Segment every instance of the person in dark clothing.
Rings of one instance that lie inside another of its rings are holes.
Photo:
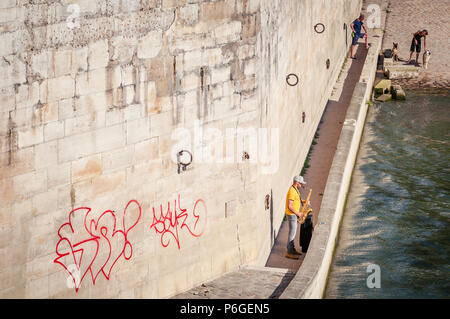
[[[370,48],[369,47],[368,40],[368,33],[363,21],[364,21],[365,17],[362,13],[358,18],[353,21],[350,26],[353,32],[352,33],[352,44],[351,48],[350,57],[353,59],[355,59],[353,52],[354,52],[354,47],[356,46],[359,39],[364,37],[365,39],[366,49]],[[361,33],[361,28],[363,28],[365,32],[366,33]]]
[[[419,55],[421,51],[421,39],[423,36],[424,40],[424,49],[426,52],[426,37],[428,34],[428,30],[424,30],[420,31],[420,30],[413,34],[413,38],[411,43],[410,52],[410,57],[407,63],[408,65],[411,61],[412,57],[414,53],[415,50],[416,52],[416,56],[415,65],[418,66],[419,56]]]

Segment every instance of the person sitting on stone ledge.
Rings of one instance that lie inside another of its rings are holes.
[[[415,66],[419,66],[419,57],[421,50],[421,39],[423,36],[424,40],[424,49],[426,52],[426,37],[428,34],[428,30],[424,30],[420,31],[420,30],[413,34],[413,38],[411,44],[410,51],[410,55],[409,59],[406,63],[406,64],[410,64],[410,63],[415,50],[416,51],[416,55]]]
[[[354,55],[354,49],[359,39],[365,37],[366,49],[370,48],[369,47],[368,40],[368,33],[366,28],[364,24],[365,15],[361,14],[358,18],[353,21],[350,26],[353,31],[352,34],[352,42],[350,56],[353,59],[357,59]],[[366,33],[361,33],[361,28],[363,28],[365,32]]]

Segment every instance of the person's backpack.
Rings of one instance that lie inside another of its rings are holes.
[[[302,252],[307,252],[312,236],[313,231],[313,227],[312,214],[311,214],[306,217],[305,222],[301,225],[300,230],[300,245],[302,249]]]
[[[392,56],[392,50],[390,49],[386,49],[384,52],[384,57],[387,58],[392,58],[393,54]]]

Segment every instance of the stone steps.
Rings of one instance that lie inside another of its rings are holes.
[[[399,62],[395,63],[392,58],[384,58],[383,69],[385,75],[390,79],[414,78],[419,76],[419,70],[420,68],[413,65],[409,65],[399,64],[404,62]]]

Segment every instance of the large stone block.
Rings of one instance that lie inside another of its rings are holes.
[[[27,173],[32,172],[35,168],[34,161],[35,155],[33,147],[29,147],[22,149],[16,149],[16,147],[13,147],[14,152],[9,152],[9,150],[0,154],[0,179],[6,178]]]
[[[222,49],[220,48],[210,48],[212,49],[207,49],[202,51],[202,62],[206,65],[210,67],[213,67],[217,65],[222,63],[224,58],[223,59]]]
[[[236,10],[235,6],[235,2],[231,0],[224,0],[226,1],[207,2],[203,2],[200,6],[200,19],[207,22],[209,21],[213,21],[226,19],[232,16]]]
[[[242,27],[242,23],[239,21],[233,21],[231,22],[222,24],[214,29],[214,37],[216,41],[217,44],[220,44],[233,42],[237,41],[241,39]]]
[[[51,188],[57,186],[66,185],[70,183],[71,181],[71,163],[64,163],[66,164],[58,165],[52,165],[51,169],[49,169],[47,174],[48,174],[47,178],[48,187]],[[56,201],[57,205],[58,203],[58,197]],[[58,194],[59,196],[59,192],[58,190]]]
[[[132,104],[134,105],[129,105],[129,106],[123,109],[123,119],[127,121],[128,122],[142,118],[144,115],[144,106],[141,104]]]
[[[65,120],[65,127],[64,136],[68,136],[85,132],[94,130],[105,126],[105,112],[98,111],[100,112],[94,112],[81,116],[68,119]]]
[[[95,148],[97,152],[103,152],[111,150],[117,148],[122,147],[126,144],[126,140],[125,125],[122,124],[100,129],[96,131],[94,135],[95,137],[95,142],[96,148]]]
[[[113,192],[117,192],[118,190],[126,188],[126,171],[119,171],[111,174],[103,175],[96,177],[92,180],[92,187],[93,191],[91,199],[93,198]]]
[[[91,116],[95,112],[99,111],[103,112],[108,109],[112,106],[112,93],[108,91],[99,91],[101,92],[93,93],[88,95],[82,96],[74,100],[74,104],[71,106],[69,101],[64,109],[66,118],[71,117],[90,114]]]
[[[45,191],[47,188],[47,174],[46,170],[41,170],[35,171],[25,174],[16,176],[13,179],[13,189],[16,194],[21,194],[17,197],[21,198],[31,196],[38,193]]]
[[[44,80],[40,86],[40,102],[42,103],[53,102],[69,98],[74,96],[75,92],[75,83],[74,79],[70,76],[62,76],[62,77],[47,79],[49,80]]]
[[[17,33],[13,32],[10,32],[6,33],[0,34],[0,43],[3,43],[0,47],[0,56],[7,56],[15,53],[15,44],[14,39]]]
[[[171,132],[173,125],[173,121],[172,112],[163,112],[165,113],[155,114],[150,117],[151,121],[151,137],[154,137],[167,134]]]
[[[135,66],[133,65],[123,65],[125,66],[121,66],[121,77],[122,81],[121,82],[123,86],[132,85],[132,84],[136,84],[137,70]],[[116,86],[114,86],[110,88],[114,88]]]
[[[76,115],[77,113],[76,100],[72,98],[62,100],[58,102],[58,119],[61,121],[66,120],[64,119],[70,118]]]
[[[20,130],[19,129],[18,140],[18,144],[19,148],[23,148],[37,144],[42,143],[44,138],[43,133],[43,126],[39,126],[37,127],[30,127],[28,128],[26,127]]]
[[[258,14],[254,14],[252,15],[245,16],[241,18],[242,22],[242,36],[244,39],[247,38],[251,38],[256,36],[258,31],[259,27],[257,23],[258,19],[257,21]]]
[[[151,81],[153,82],[143,82],[139,84],[138,90],[136,93],[136,98],[139,103],[143,104],[146,111],[148,113],[150,108],[155,106],[157,94],[156,90],[156,86],[155,82]]]
[[[156,57],[159,53],[162,47],[162,31],[150,31],[147,35],[140,39],[138,44],[137,53],[138,58],[143,59],[150,59]]]
[[[85,157],[78,160],[72,162],[71,175],[71,179],[72,183],[76,183],[83,180],[90,179],[94,177],[102,174],[102,160],[101,155],[92,155],[94,156]]]
[[[89,70],[94,70],[100,68],[104,68],[108,65],[109,61],[109,57],[108,42],[107,40],[102,40],[92,43],[90,43],[88,47],[88,64]]]
[[[130,121],[127,121],[127,144],[133,144],[150,138],[150,119],[146,117],[143,118],[142,118]]]
[[[16,0],[2,0],[0,4],[0,8],[11,8],[16,6]]]
[[[15,94],[15,98],[16,108],[21,108],[26,107],[33,106],[39,102],[40,95],[39,88],[39,82],[36,81],[30,84],[24,84],[17,87],[17,93]]]
[[[181,81],[181,87],[183,91],[187,91],[194,90],[200,87],[201,83],[200,82],[200,76],[195,71],[184,76],[182,80]]]
[[[189,4],[185,6],[179,8],[180,13],[180,17],[183,22],[189,25],[191,25],[197,23],[199,18],[199,8],[198,4]]]
[[[57,189],[50,189],[47,191],[36,195],[32,198],[33,214],[34,216],[39,215],[43,215],[57,210]]]
[[[72,63],[73,51],[68,49],[66,50],[53,50],[52,55],[53,56],[51,68],[53,72],[52,71],[54,77],[60,77],[62,76],[71,74],[71,73],[73,69]]]
[[[7,87],[16,84],[21,84],[26,82],[26,67],[24,63],[16,56],[4,56],[0,61],[0,74],[3,74],[0,78],[0,88]]]
[[[244,68],[244,74],[247,76],[254,76],[256,72],[256,63],[257,63],[255,59],[253,59],[246,62],[245,61]]]
[[[105,68],[101,68],[94,70],[90,71],[79,74],[76,77],[76,94],[79,96],[86,95],[94,93],[103,92],[106,90],[108,81],[107,80],[107,74]]]
[[[217,83],[229,81],[230,79],[231,70],[229,66],[226,67],[216,68],[215,68],[211,70],[211,83],[213,84],[217,84]]]
[[[386,73],[389,79],[393,79],[412,78],[417,77],[419,74],[419,68],[414,66],[402,65],[395,66],[394,64],[394,66],[386,67]]]
[[[134,146],[128,146],[123,148],[103,153],[102,154],[102,163],[103,171],[114,170],[127,167],[134,164],[133,160],[134,158]]]
[[[57,146],[57,142],[55,141],[50,141],[52,142],[43,143],[35,146],[35,167],[36,169],[47,168],[57,164],[58,157]]]
[[[112,61],[116,61],[120,63],[120,64],[124,64],[131,63],[133,56],[137,49],[137,44],[138,40],[134,38],[130,38],[122,36],[118,36],[111,39],[110,44],[111,42],[110,53],[110,58]]]
[[[22,94],[18,93],[16,96],[16,91],[14,86],[10,86],[8,87],[0,88],[0,103],[2,106],[2,110],[3,112],[7,112],[12,110],[16,108],[16,100],[18,95],[19,97],[19,102],[21,98],[26,100],[28,99],[23,96],[27,95],[28,98],[28,94],[23,94],[25,90],[20,85],[19,88],[19,92],[22,92]],[[37,93],[37,97],[39,97],[39,90]],[[28,90],[28,85],[27,88]],[[1,135],[1,130],[0,133]]]
[[[198,69],[202,66],[202,51],[200,50],[196,50],[194,51],[187,52],[184,54],[183,65],[183,70],[186,72],[192,71]]]
[[[402,89],[400,85],[392,85],[391,90],[392,94],[392,98],[398,100],[405,100],[406,98],[406,94],[403,89]]]
[[[72,71],[71,69],[72,74],[75,74],[87,71],[88,69],[88,48],[86,45],[85,47],[77,48],[72,49],[71,54],[72,52],[71,63]]]
[[[383,94],[381,95],[375,99],[376,101],[383,102],[387,102],[391,100],[392,99],[392,95],[390,94]]]
[[[158,151],[159,147],[157,138],[153,138],[148,140],[140,142],[135,144],[135,148],[134,159],[136,163],[147,162],[145,161],[150,161],[159,157]]]
[[[58,140],[58,155],[59,163],[63,163],[69,161],[75,160],[95,153],[95,141],[94,143],[95,135],[92,131],[87,133],[79,134],[63,138]]]
[[[238,48],[237,54],[239,59],[242,60],[250,58],[255,56],[255,46],[251,45],[243,45]]]
[[[378,96],[384,94],[390,94],[391,82],[390,80],[381,80],[374,88],[375,95]]]
[[[47,123],[52,122],[58,120],[58,116],[59,106],[58,102],[51,102],[43,105],[38,105],[38,107],[35,107],[35,117],[39,117],[39,123]]]

